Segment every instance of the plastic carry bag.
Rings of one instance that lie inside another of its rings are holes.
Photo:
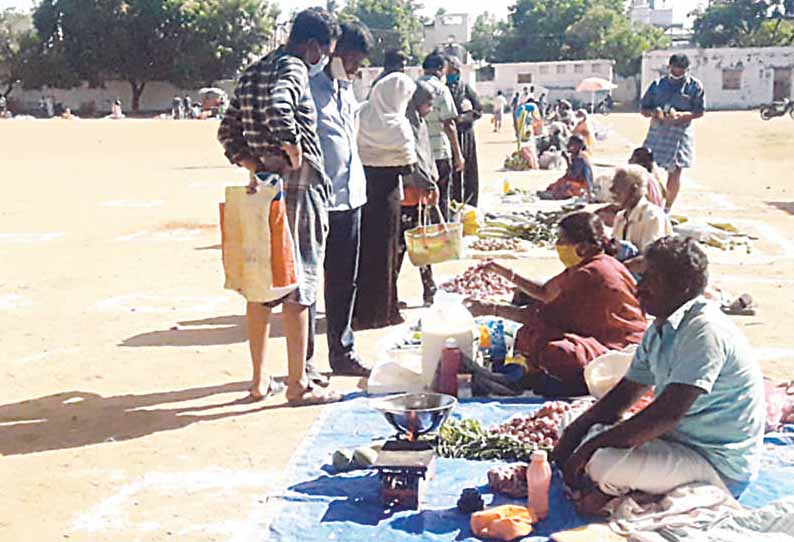
[[[221,209],[222,250],[225,275],[225,288],[235,290],[250,302],[268,302],[280,299],[295,289],[298,284],[298,272],[292,238],[287,220],[283,181],[277,174],[258,174],[259,185],[256,194],[248,194],[245,187],[226,187],[226,200]]]
[[[627,372],[633,359],[637,346],[632,345],[621,351],[610,351],[598,357],[586,366],[584,370],[584,374],[587,386],[591,395],[599,399],[608,393],[611,389],[617,385]]]

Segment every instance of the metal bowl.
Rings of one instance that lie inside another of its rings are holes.
[[[373,401],[372,406],[383,414],[389,423],[396,429],[399,434],[408,436],[408,440],[437,430],[447,418],[451,410],[457,403],[457,399],[449,395],[434,393],[412,393],[393,396]]]

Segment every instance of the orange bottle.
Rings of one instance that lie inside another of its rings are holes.
[[[527,470],[528,508],[533,511],[540,520],[548,516],[549,508],[549,492],[552,474],[546,451],[539,450],[532,453],[530,465]]]

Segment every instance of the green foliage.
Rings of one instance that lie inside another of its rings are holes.
[[[783,19],[785,14],[794,15],[794,0],[732,0],[727,2],[714,3],[696,17],[694,24],[695,39],[700,47],[744,47],[785,46],[794,44],[794,23]]]
[[[133,97],[132,110],[139,110],[140,97],[147,82],[160,80],[181,83],[209,83],[220,77],[232,76],[267,37],[275,16],[264,0],[41,0],[34,13],[34,23],[45,49],[61,50],[66,63],[76,75],[93,86],[100,86],[110,79],[119,78],[130,83]]]
[[[385,52],[391,49],[401,49],[415,58],[419,57],[420,46],[423,34],[423,21],[416,13],[422,6],[413,0],[350,0],[339,15],[340,20],[357,20],[368,26],[377,43],[370,61],[372,65],[382,66]]]
[[[493,62],[497,60],[497,49],[498,41],[504,32],[505,28],[505,23],[498,22],[495,17],[487,12],[485,12],[477,17],[472,28],[471,40],[466,44],[466,48],[475,60],[479,60],[489,62]]]
[[[615,70],[618,74],[626,76],[638,73],[641,65],[642,53],[649,50],[666,48],[670,46],[670,40],[661,29],[646,25],[633,24],[627,16],[602,5],[597,5],[592,7],[575,23],[566,30],[562,56],[568,59],[589,59],[604,58],[616,60]]]

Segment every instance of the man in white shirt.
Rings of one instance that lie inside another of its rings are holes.
[[[500,132],[502,127],[503,116],[505,109],[507,105],[507,101],[502,92],[503,91],[498,91],[494,101],[494,132]]]
[[[637,251],[629,251],[628,254],[635,252],[642,254],[654,241],[673,234],[672,226],[668,218],[662,209],[652,203],[646,198],[648,178],[648,173],[642,166],[630,165],[622,168],[618,168],[614,176],[611,191],[620,209],[616,217],[613,232],[613,238],[625,247],[629,242]],[[625,261],[626,265],[633,271],[640,271],[639,263],[619,254],[618,258]],[[626,255],[626,249],[620,252]]]

